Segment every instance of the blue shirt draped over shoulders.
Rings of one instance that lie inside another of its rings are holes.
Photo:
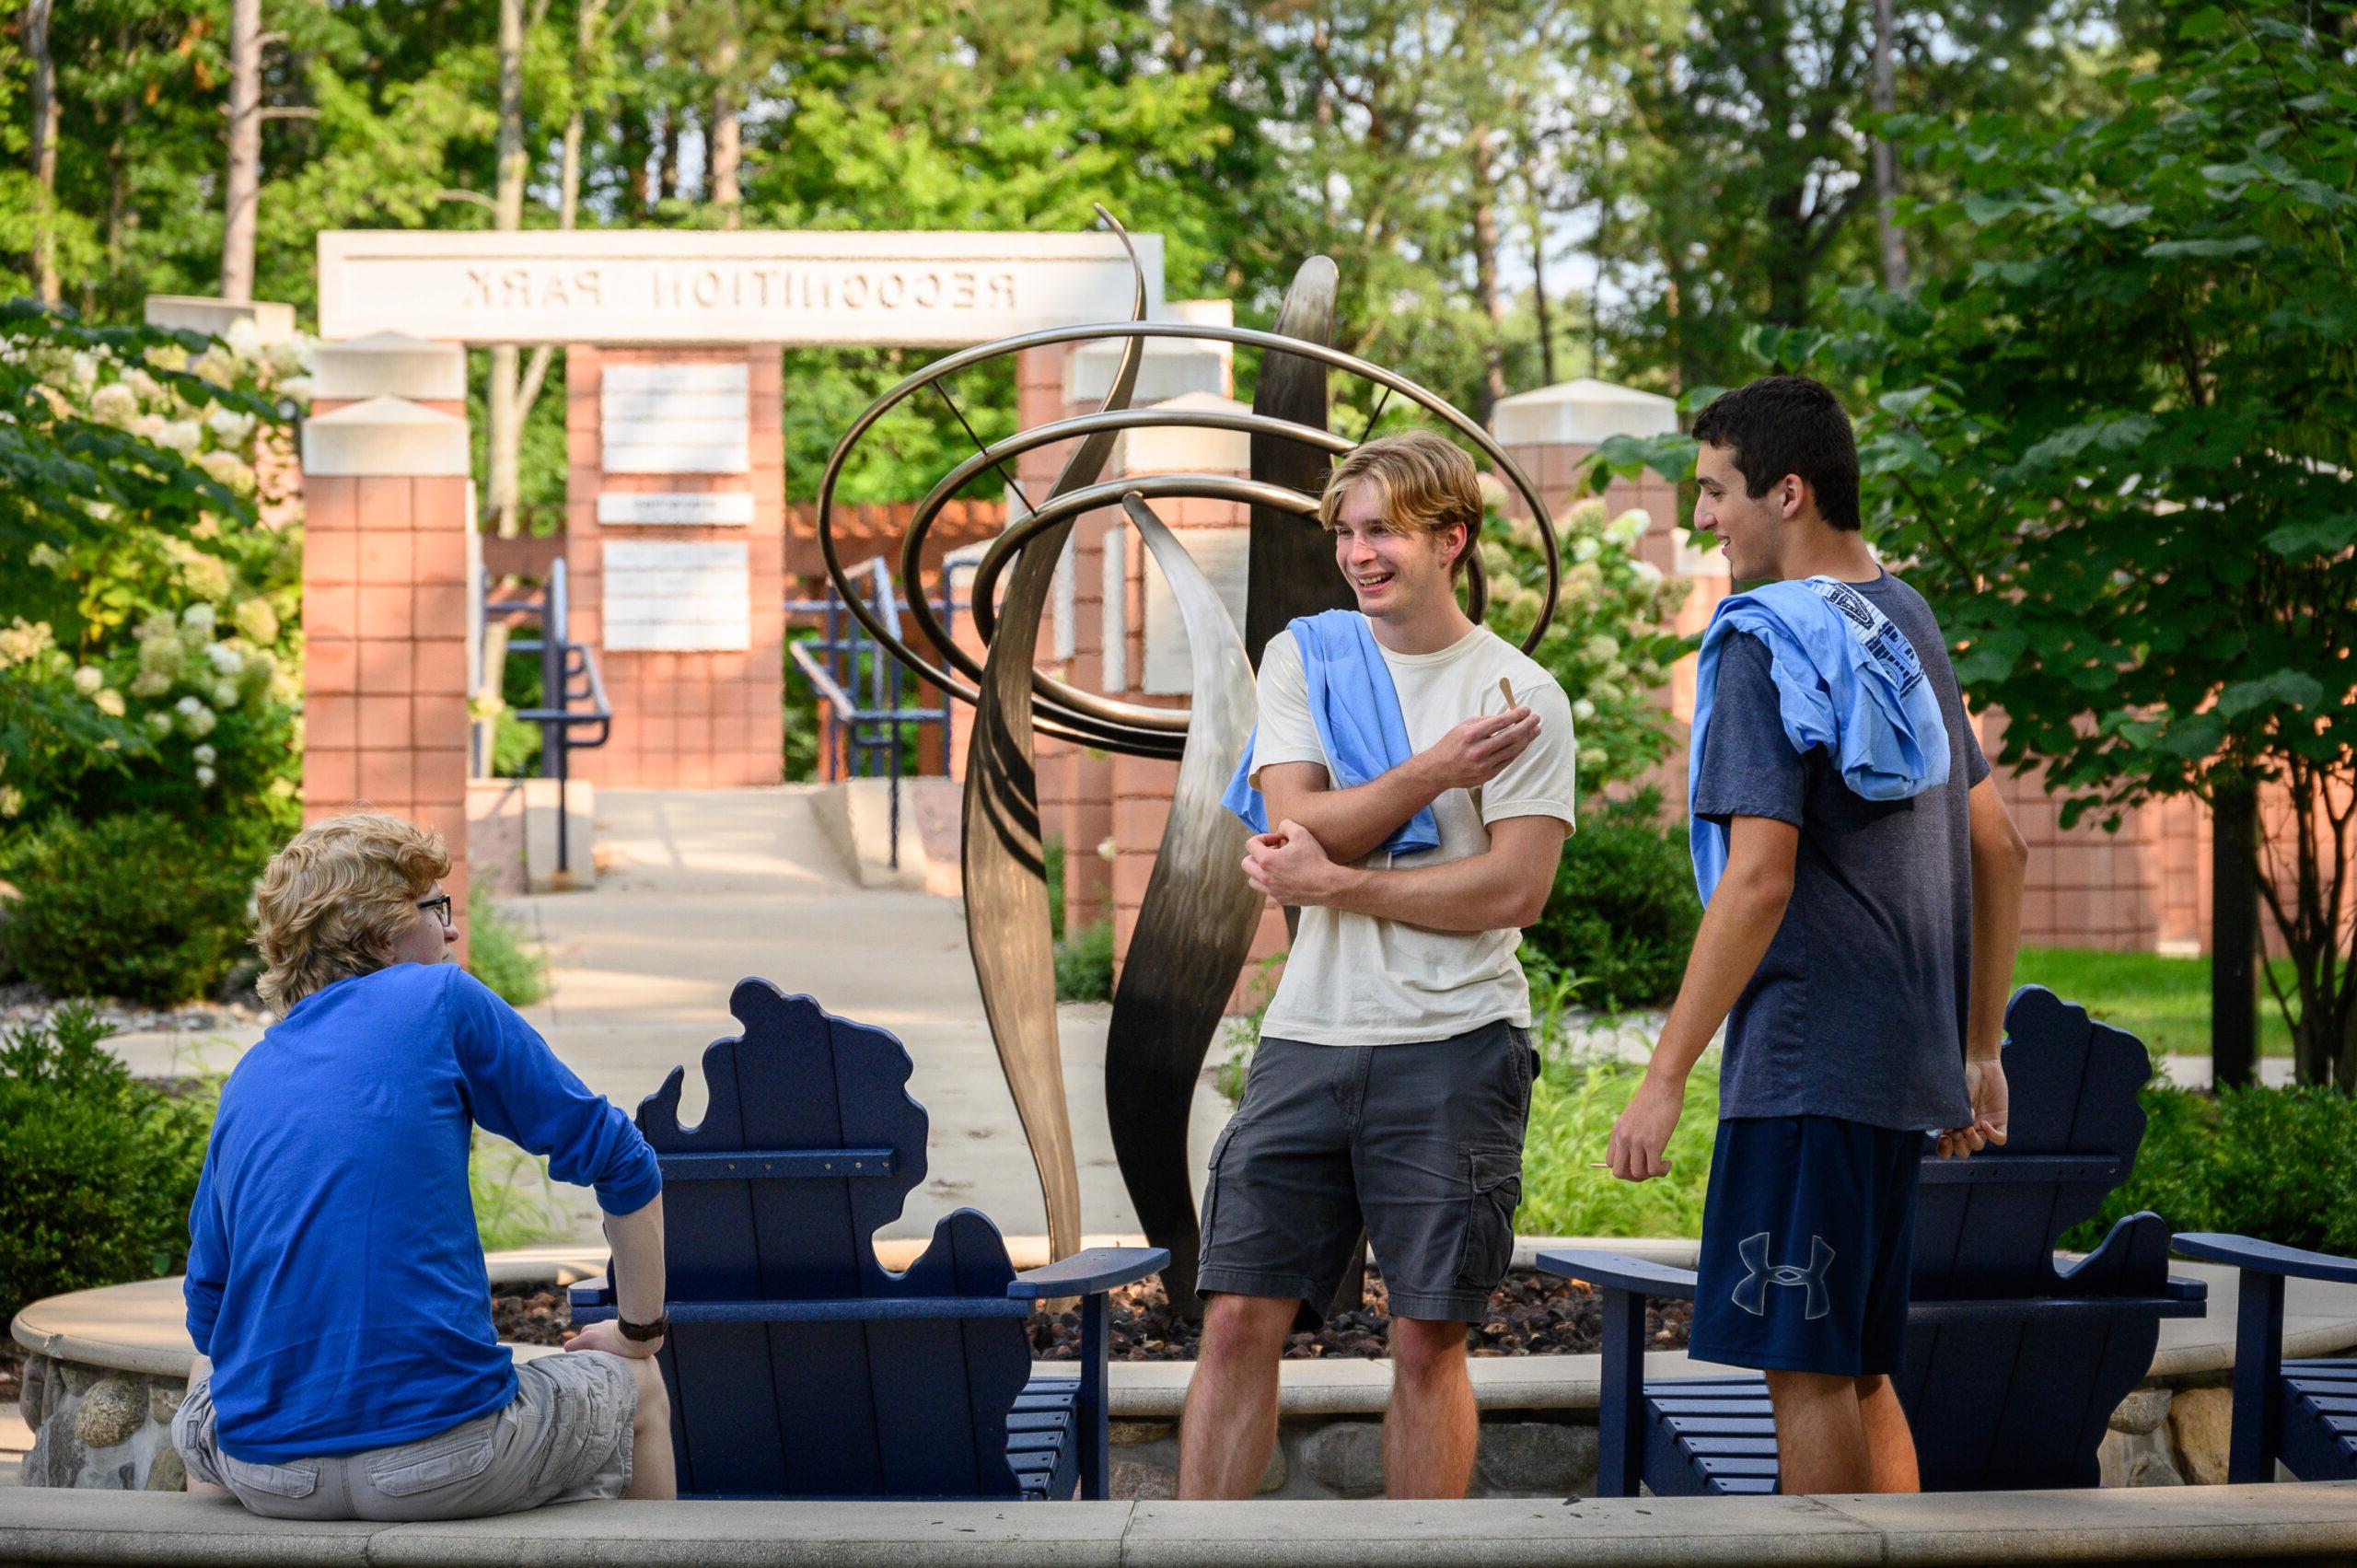
[[[241,1059],[224,1087],[192,1214],[186,1324],[198,1350],[214,1360],[212,1389],[224,1451],[255,1464],[349,1453],[428,1436],[510,1403],[517,1388],[510,1353],[495,1341],[468,1176],[471,1129],[477,1124],[547,1158],[552,1178],[594,1187],[607,1213],[634,1213],[660,1191],[656,1156],[625,1112],[590,1092],[514,1009],[455,965],[402,964],[338,981],[301,1000]]]

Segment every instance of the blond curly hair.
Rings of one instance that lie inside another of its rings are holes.
[[[1320,500],[1319,517],[1324,528],[1335,530],[1341,503],[1351,490],[1364,483],[1376,488],[1384,515],[1394,527],[1437,535],[1458,524],[1467,529],[1465,545],[1450,561],[1452,581],[1462,578],[1474,549],[1484,511],[1479,477],[1470,459],[1457,446],[1434,432],[1418,429],[1366,442],[1353,449],[1332,470]]]
[[[416,904],[452,866],[440,834],[387,814],[354,813],[327,819],[305,828],[271,860],[257,889],[257,943],[267,968],[255,984],[263,1002],[279,1014],[335,981],[386,968],[389,946],[427,916]]]

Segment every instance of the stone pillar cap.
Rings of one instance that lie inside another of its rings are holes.
[[[388,331],[337,343],[319,344],[314,351],[313,398],[319,400],[358,400],[386,396],[431,401],[462,401],[466,395],[465,350],[459,344],[420,339]]]
[[[1187,392],[1225,393],[1232,385],[1233,345],[1225,343],[1182,339],[1146,338],[1132,400],[1136,405],[1164,401]],[[1064,393],[1067,403],[1100,402],[1109,391],[1126,339],[1106,339],[1082,343],[1066,359]],[[1152,319],[1225,327],[1235,324],[1232,300],[1190,300],[1171,302],[1153,312]]]
[[[1678,427],[1677,404],[1671,398],[1586,377],[1508,397],[1496,402],[1491,424],[1497,438],[1504,446],[1576,445],[1593,447],[1614,436],[1643,436],[1673,433]]]
[[[302,467],[306,474],[320,476],[412,477],[467,476],[470,470],[466,420],[398,397],[379,396],[303,422]]]
[[[1188,425],[1162,425],[1129,430],[1121,437],[1115,472],[1124,474],[1171,472],[1245,473],[1250,470],[1250,436],[1243,432]],[[1213,410],[1230,412],[1250,412],[1249,404],[1207,391],[1190,391],[1155,401],[1151,406],[1161,411]]]
[[[258,343],[272,343],[298,335],[295,309],[291,304],[268,301],[233,301],[207,296],[149,295],[145,299],[144,320],[149,326],[192,331],[225,339],[237,321],[251,322]]]

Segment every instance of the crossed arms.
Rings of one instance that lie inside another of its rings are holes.
[[[1422,752],[1363,785],[1333,790],[1326,768],[1316,762],[1272,763],[1260,771],[1260,783],[1274,830],[1251,839],[1243,867],[1253,887],[1285,905],[1329,907],[1434,930],[1476,932],[1525,927],[1537,920],[1552,885],[1567,824],[1547,816],[1510,817],[1490,824],[1491,844],[1486,852],[1437,865],[1400,869],[1371,870],[1352,865],[1448,789],[1478,787],[1497,776],[1537,736],[1539,721],[1529,709],[1518,706],[1504,713],[1467,720]]]

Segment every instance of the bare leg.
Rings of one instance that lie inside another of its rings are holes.
[[[1181,1421],[1178,1497],[1192,1500],[1239,1500],[1252,1497],[1267,1467],[1277,1429],[1279,1366],[1285,1340],[1300,1304],[1297,1300],[1218,1293],[1208,1297],[1198,1364],[1190,1384]]]
[[[652,1357],[624,1358],[638,1388],[633,1432],[633,1481],[623,1495],[630,1500],[674,1500],[678,1494],[668,1395],[656,1363]]]
[[[193,1393],[197,1386],[211,1376],[214,1368],[209,1357],[199,1353],[194,1359],[187,1385],[187,1392]],[[226,1488],[199,1480],[191,1472],[185,1480],[186,1490],[190,1494],[226,1496],[230,1494]]]
[[[1888,1377],[1881,1376],[1859,1377],[1855,1382],[1869,1464],[1869,1490],[1878,1493],[1915,1493],[1921,1490],[1916,1452],[1905,1411]]]
[[[1789,1495],[1865,1493],[1870,1488],[1871,1477],[1866,1435],[1860,1407],[1859,1379],[1813,1373],[1771,1370],[1765,1373],[1776,1421],[1781,1491]]]
[[[1389,1335],[1395,1378],[1384,1424],[1384,1469],[1387,1496],[1396,1499],[1460,1499],[1468,1489],[1479,1438],[1479,1417],[1466,1365],[1466,1326],[1463,1322],[1394,1318]]]

